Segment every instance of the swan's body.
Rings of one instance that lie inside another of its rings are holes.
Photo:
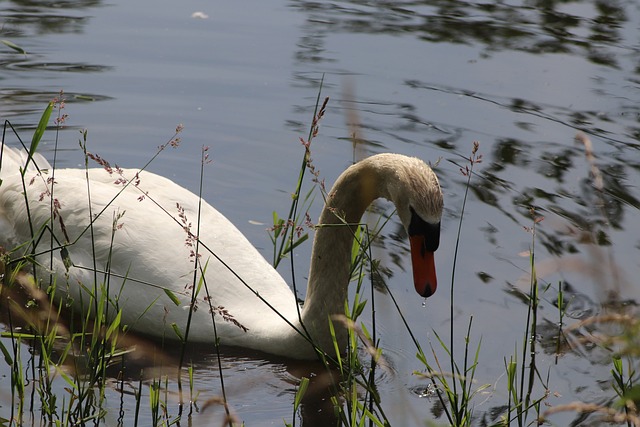
[[[194,273],[195,241],[186,230],[200,238],[200,265],[206,269],[188,334],[189,341],[213,342],[214,336],[210,306],[214,307],[217,334],[222,344],[245,347],[295,358],[312,358],[315,354],[312,346],[291,325],[301,331],[296,299],[288,285],[231,222],[210,205],[166,178],[147,172],[123,170],[121,175],[132,181],[124,190],[117,173],[110,174],[103,169],[88,169],[88,186],[85,169],[56,169],[53,195],[60,207],[53,221],[51,211],[51,168],[43,157],[37,155],[29,164],[24,178],[29,210],[28,216],[20,171],[27,158],[26,153],[4,146],[0,173],[0,243],[7,251],[32,240],[28,217],[37,236],[45,223],[53,228],[53,244],[47,230],[37,244],[37,279],[48,280],[51,271],[59,291],[72,298],[75,308],[84,311],[94,303],[88,301],[96,283],[108,285],[110,299],[122,312],[122,323],[143,334],[176,338],[172,326],[174,322],[183,334],[186,328]],[[412,237],[415,286],[422,295],[429,296],[436,287],[433,254],[438,245],[442,195],[436,176],[421,160],[393,154],[382,154],[364,160],[346,170],[337,181],[329,196],[319,224],[357,223],[372,200],[382,196],[394,202],[402,222],[412,236],[425,235],[425,240]],[[348,286],[352,232],[347,226],[317,228],[306,299],[301,317],[305,328],[320,350],[335,353],[328,325],[330,316],[343,313]],[[73,266],[66,269],[60,249],[64,245]],[[343,349],[346,344],[344,329],[338,326],[338,340]],[[181,300],[177,307],[162,289],[168,289]],[[32,249],[26,245],[12,254],[15,258]],[[201,208],[199,232],[197,226],[200,201]],[[92,228],[88,228],[92,215],[95,219]],[[43,171],[39,176],[34,163]]]

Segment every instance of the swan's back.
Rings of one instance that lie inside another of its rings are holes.
[[[194,280],[196,235],[204,236],[199,247],[201,268],[206,271],[206,275],[197,274],[196,284],[203,278],[190,331],[190,340],[212,342],[214,338],[209,303],[213,304],[219,333],[227,344],[253,347],[251,340],[261,341],[261,328],[279,323],[284,334],[291,330],[245,286],[235,273],[288,319],[296,319],[295,298],[283,279],[247,240],[242,233],[212,206],[203,201],[198,226],[199,197],[160,175],[132,170],[109,174],[105,169],[88,169],[89,186],[85,169],[56,169],[52,197],[50,181],[54,173],[44,158],[38,156],[35,161],[43,172],[39,175],[35,166],[30,166],[24,176],[30,215],[35,230],[41,230],[43,225],[52,225],[53,233],[45,231],[37,246],[39,279],[48,280],[48,272],[54,272],[58,290],[67,294],[83,312],[96,283],[109,289],[110,297],[122,311],[123,322],[143,333],[159,336],[163,332],[175,339],[171,324],[175,322],[184,334]],[[1,244],[8,250],[32,239],[19,168],[27,159],[26,153],[4,146],[3,166],[0,172],[0,212]],[[69,258],[74,266],[67,271],[58,247],[68,242]],[[163,290],[178,296],[180,303],[177,307]],[[51,221],[51,200],[60,207]],[[125,188],[122,177],[131,182]]]
[[[27,171],[35,173],[38,169],[50,169],[51,167],[49,163],[41,154],[36,152],[31,155],[31,160],[29,153],[25,150],[16,149],[5,146],[0,140],[0,177],[4,178],[6,176],[17,174],[19,174],[21,169],[27,168]]]

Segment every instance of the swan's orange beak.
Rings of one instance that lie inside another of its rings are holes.
[[[423,297],[429,297],[435,293],[437,286],[437,282],[434,258],[434,252],[426,249],[425,235],[414,235],[410,237],[412,265],[415,289]]]

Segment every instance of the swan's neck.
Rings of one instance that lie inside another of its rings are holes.
[[[351,252],[355,230],[363,214],[372,201],[380,197],[389,197],[385,189],[385,169],[365,160],[349,168],[336,182],[327,198],[325,206],[321,214],[315,236],[310,267],[308,287],[302,317],[303,325],[321,349],[333,355],[333,344],[329,328],[329,319],[335,315],[343,315],[348,292],[348,285],[350,280]],[[346,330],[340,322],[333,321],[341,351],[346,347]]]

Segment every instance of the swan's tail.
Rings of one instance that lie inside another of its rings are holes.
[[[51,169],[51,167],[47,160],[39,153],[35,153],[30,156],[27,150],[9,147],[0,141],[0,179],[13,175],[19,174],[21,170],[26,169],[28,173],[36,173],[45,169]]]

